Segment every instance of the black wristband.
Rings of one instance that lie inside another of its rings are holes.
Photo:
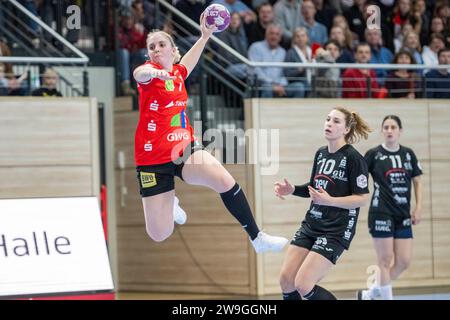
[[[299,185],[294,186],[295,188],[293,195],[301,197],[308,198],[310,197],[309,191],[308,189],[309,183],[305,183],[307,184]]]

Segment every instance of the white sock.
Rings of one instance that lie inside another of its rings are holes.
[[[380,293],[383,300],[393,300],[392,287],[392,285],[390,284],[384,286],[380,286]]]

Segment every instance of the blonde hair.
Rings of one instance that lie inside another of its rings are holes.
[[[161,34],[168,39],[173,48],[177,49],[176,50],[173,63],[178,63],[181,59],[181,55],[177,46],[176,46],[172,36],[166,32],[158,29],[154,29],[148,34],[146,42],[147,49],[148,49],[150,38],[156,34],[159,33]]]
[[[43,74],[42,76],[45,78],[46,77],[56,77],[56,78],[58,77],[58,73],[53,69],[51,68],[47,68]]]
[[[345,123],[346,127],[350,128],[349,132],[346,134],[345,139],[346,143],[351,144],[358,142],[362,138],[366,141],[369,133],[373,131],[365,121],[357,112],[351,111],[343,107],[337,107],[333,109],[339,111],[343,113],[345,117]]]

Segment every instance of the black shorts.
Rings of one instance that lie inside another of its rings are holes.
[[[183,180],[182,175],[182,171],[184,164],[188,157],[196,151],[204,149],[196,140],[187,147],[180,158],[173,162],[169,162],[162,164],[142,166],[136,166],[137,176],[141,197],[148,197],[167,192],[173,190],[175,185],[174,178],[176,176]],[[190,148],[190,150],[186,149]]]
[[[330,261],[335,264],[343,252],[346,248],[334,237],[325,235],[317,237],[311,236],[304,232],[304,229],[301,227],[296,233],[293,240],[291,241],[291,245],[295,245],[309,250],[317,253],[321,255]]]
[[[380,213],[369,213],[368,222],[369,231],[373,238],[387,238],[392,237],[395,239],[408,239],[413,238],[412,228],[411,223],[411,217],[396,217],[388,214]]]

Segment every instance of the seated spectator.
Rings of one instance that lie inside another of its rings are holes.
[[[315,17],[316,21],[324,25],[327,29],[327,31],[331,29],[333,22],[333,17],[338,13],[336,9],[332,7],[329,3],[326,3],[329,1],[319,0],[313,0],[314,5],[316,10],[316,14]]]
[[[382,12],[381,16],[379,21],[375,21],[381,23],[378,25],[378,29],[382,30],[382,35],[381,33],[383,46],[390,50],[392,53],[395,50],[394,45],[393,39],[392,32],[388,25],[383,17],[384,16],[384,12]],[[368,21],[370,17],[371,12],[374,12],[371,10],[369,10],[369,7],[373,5],[379,3],[372,0],[373,1],[366,1],[366,2],[363,7],[363,15],[364,21]],[[364,40],[365,38],[365,29],[364,31]]]
[[[429,46],[424,46],[422,53],[422,57],[424,64],[425,65],[430,66],[439,64],[438,55],[438,53],[440,50],[445,48],[445,40],[442,34],[435,34],[437,33],[430,35],[430,39]]]
[[[315,97],[322,98],[336,98],[340,97],[340,70],[337,68],[317,68],[316,72],[314,84],[315,88]],[[335,63],[341,54],[341,48],[338,42],[334,40],[330,40],[324,45],[324,49],[322,48],[317,49],[315,58],[316,62],[321,63]]]
[[[120,48],[118,52],[120,59],[119,65],[121,76],[121,87],[123,95],[135,95],[136,91],[131,87],[130,76],[131,70],[136,66],[145,62],[147,52],[146,45],[146,33],[140,28],[135,25],[133,17],[129,11],[122,16],[118,34]]]
[[[275,19],[275,23],[281,25],[283,32],[283,38],[289,43],[290,43],[294,32],[296,28],[301,26],[303,19],[301,12],[302,0],[278,0],[274,6]]]
[[[354,63],[354,59],[351,47],[352,43],[351,39],[346,38],[344,32],[344,28],[343,30],[341,26],[336,25],[331,28],[329,39],[332,40],[336,41],[341,49],[340,52],[341,52],[339,57],[337,58],[336,62],[339,63]]]
[[[441,17],[433,17],[431,24],[430,31],[432,33],[439,33],[443,35],[445,40],[445,45],[448,46],[450,45],[450,26],[445,27],[445,25]]]
[[[178,0],[175,5],[175,8],[182,12],[189,18],[194,21],[197,25],[200,20],[201,15],[207,7],[211,4],[211,0],[200,1],[194,0]],[[176,15],[173,15],[172,19],[175,26],[176,31],[178,39],[185,38],[188,44],[186,46],[185,50],[181,51],[187,51],[197,40],[201,32],[195,28]]]
[[[364,10],[366,9],[365,5],[367,1],[365,0],[355,0],[353,4],[348,11],[344,12],[344,15],[347,22],[351,31],[357,35],[357,38],[360,42],[364,41],[364,34],[366,27],[366,21],[364,18]]]
[[[366,29],[365,34],[366,40],[370,47],[371,51],[371,58],[369,63],[376,64],[389,64],[393,59],[393,55],[390,50],[383,46],[382,39],[382,34],[380,29]],[[383,84],[387,73],[386,69],[377,69],[375,71],[377,78],[378,84]]]
[[[343,98],[364,98],[377,97],[379,92],[379,87],[374,70],[358,68],[346,69],[343,74]],[[365,43],[361,43],[356,48],[355,57],[356,63],[363,64],[369,63],[371,56],[370,46]],[[369,87],[371,91],[371,96],[368,95]]]
[[[248,40],[248,46],[255,42],[264,40],[265,36],[266,27],[270,24],[274,23],[274,13],[272,5],[269,3],[265,3],[258,7],[257,11],[258,15],[257,21],[249,23],[244,25]]]
[[[1,39],[0,40],[0,56],[7,56],[5,57],[11,56],[11,51],[5,40]],[[5,63],[4,65],[5,71],[4,69],[5,75],[6,77],[11,76],[13,73],[13,67],[11,63]]]
[[[32,92],[32,96],[53,97],[62,97],[62,95],[56,88],[58,81],[59,78],[57,72],[56,73],[53,69],[47,68],[42,76],[43,80],[43,85],[39,88],[35,90]]]
[[[427,98],[433,98],[450,99],[450,73],[448,69],[437,69],[429,71],[426,75],[426,80]],[[439,51],[438,56],[439,64],[444,65],[450,64],[450,48],[444,48]]]
[[[8,80],[5,76],[5,70],[6,68],[4,63],[0,63],[0,96],[7,96],[9,92],[8,87]]]
[[[426,5],[425,0],[416,0],[413,5],[412,24],[414,26],[414,30],[419,36],[421,43],[429,43],[428,37],[430,33],[430,22],[429,17],[426,11]]]
[[[295,30],[292,42],[292,47],[287,51],[286,55],[285,62],[292,62],[311,63],[313,60],[312,55],[312,51],[308,44],[309,42],[308,35],[306,29],[302,27],[300,27]],[[299,91],[294,95],[297,97],[305,97],[305,91],[309,89],[311,81],[311,70],[307,68],[284,68],[284,74],[289,83],[288,90],[293,91]]]
[[[343,14],[339,14],[334,17],[333,22],[333,27],[337,26],[341,27],[344,32],[346,47],[347,45],[352,52],[353,52],[353,50],[358,43],[359,43],[359,39],[357,35],[350,30],[348,23],[346,19]]]
[[[27,77],[27,71],[23,73],[20,77],[16,78],[13,74],[8,74],[4,71],[6,71],[6,64],[0,62],[0,96],[22,96],[26,95],[27,87],[22,84]]]
[[[326,27],[322,24],[316,21],[315,18],[316,10],[314,5],[311,0],[304,0],[301,8],[301,12],[303,17],[303,21],[301,24],[301,26],[305,27],[308,32],[308,36],[310,41],[311,46],[314,46],[316,44],[322,46],[328,39],[328,33]]]
[[[398,70],[394,70],[388,73],[386,80],[385,85],[388,90],[388,96],[392,98],[408,98],[412,99],[416,98],[421,97],[420,77],[416,72],[405,69],[400,69]],[[415,61],[412,55],[407,51],[399,51],[395,56],[392,62],[394,64],[415,64]]]
[[[239,13],[244,23],[250,23],[256,21],[256,15],[254,11],[241,1],[239,0],[215,0],[214,3],[222,4],[223,5],[229,10],[230,14],[237,12]]]
[[[406,23],[402,25],[402,26],[400,34],[394,39],[394,43],[395,53],[399,52],[403,45],[404,40],[407,34],[411,32],[415,32],[413,27],[410,23]]]
[[[411,4],[411,0],[398,0],[398,1],[394,9],[391,17],[390,22],[393,31],[393,35],[395,39],[401,32],[401,28],[403,24],[408,23],[412,24],[411,21],[412,17]]]
[[[423,64],[423,60],[421,54],[422,50],[418,35],[414,31],[410,31],[412,32],[407,33],[404,39],[403,45],[402,49],[410,52],[413,56],[416,62],[416,64]]]
[[[257,62],[283,62],[286,55],[286,50],[279,45],[282,37],[282,29],[280,25],[274,24],[267,26],[265,40],[253,43],[250,47],[248,52],[249,60]],[[287,97],[292,92],[287,92],[285,89],[288,83],[286,79],[283,75],[283,68],[279,67],[256,67],[254,71],[256,75],[257,84],[262,87],[261,90],[261,97]]]
[[[247,51],[248,43],[246,35],[243,27],[242,26],[241,17],[238,12],[234,12],[231,16],[231,20],[228,28],[218,36],[221,40],[243,56],[247,58]],[[241,79],[245,79],[247,76],[247,65],[237,58],[227,50],[220,47],[218,52],[224,59],[228,64],[226,70],[234,76]]]
[[[300,27],[300,23],[303,22],[303,17],[300,11],[302,6],[303,0],[278,0],[273,7],[275,14],[275,23],[279,24],[283,31],[283,37],[286,41],[290,42],[296,28]]]

